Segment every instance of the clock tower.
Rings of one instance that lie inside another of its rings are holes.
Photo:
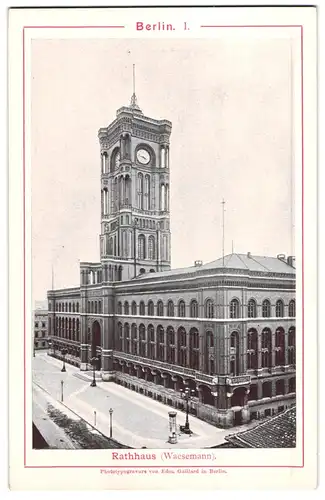
[[[98,133],[101,157],[101,226],[100,245],[101,261],[109,281],[130,280],[144,273],[153,273],[170,269],[170,215],[169,192],[169,142],[172,125],[168,120],[158,120],[144,116],[137,103],[135,93],[133,93],[130,104],[117,110],[116,119],[106,128],[101,128]]]

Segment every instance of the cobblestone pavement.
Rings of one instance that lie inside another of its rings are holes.
[[[190,425],[193,432],[193,436],[179,435],[177,445],[168,444],[168,413],[172,408],[111,382],[97,381],[97,387],[91,387],[92,373],[82,372],[82,379],[80,369],[66,364],[66,372],[61,372],[62,362],[43,353],[39,353],[33,359],[33,382],[48,391],[53,398],[60,400],[61,394],[61,380],[65,381],[63,387],[64,403],[70,408],[91,424],[95,423],[94,410],[96,414],[96,428],[109,437],[110,426],[109,409],[113,408],[113,438],[126,445],[138,448],[145,446],[149,448],[193,448],[210,447],[224,442],[224,437],[239,429],[225,430],[219,429],[190,415]],[[185,422],[185,413],[177,411],[177,425]],[[244,430],[245,426],[241,426],[240,430]]]

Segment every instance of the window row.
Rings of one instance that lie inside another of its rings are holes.
[[[134,300],[131,304],[131,315],[141,315],[155,316],[186,317],[186,305],[184,300],[180,300],[176,306],[172,300],[169,300],[166,305],[160,300],[156,304],[150,299],[146,305],[144,301],[140,301],[139,306]],[[204,310],[204,318],[215,318],[215,306],[213,300],[209,299],[205,301]],[[233,299],[230,303],[230,318],[240,318],[240,304],[238,299]],[[198,303],[194,298],[189,305],[189,317],[194,318],[199,317],[199,307]],[[250,299],[248,303],[248,317],[251,318],[257,317],[257,305],[255,299]],[[121,314],[130,315],[130,309],[129,302],[125,300],[124,304],[118,301],[117,310],[117,314]],[[262,317],[271,317],[271,304],[269,300],[264,300],[262,304]],[[284,304],[282,300],[276,301],[276,317],[284,317]],[[289,317],[295,317],[295,300],[290,300],[288,307]]]
[[[64,338],[75,341],[80,342],[80,324],[79,319],[72,318],[56,318],[54,335],[58,337]]]
[[[177,344],[176,341],[176,333],[173,327],[169,326],[165,329],[161,324],[155,329],[153,325],[148,325],[147,329],[143,324],[138,325],[126,323],[123,325],[118,322],[115,340],[115,349],[136,355],[183,366],[187,366],[194,369],[199,369],[199,333],[197,329],[193,328],[187,333],[184,327],[180,327],[177,331]],[[189,348],[187,351],[187,338]]]
[[[140,301],[139,307],[135,301],[133,301],[130,306],[129,301],[125,301],[123,305],[122,302],[118,302],[117,307],[117,314],[133,315],[137,315],[139,313],[140,316],[148,315],[149,316],[164,316],[166,311],[166,316],[171,317],[175,316],[175,311],[178,317],[185,317],[186,313],[186,306],[184,300],[179,300],[176,311],[175,310],[175,306],[173,301],[168,301],[166,307],[160,299],[155,306],[154,302],[150,299],[146,305],[144,301]],[[194,318],[198,317],[198,303],[196,300],[192,300],[190,306],[190,315]]]
[[[79,313],[79,303],[63,303],[59,302],[61,303],[56,303],[55,308],[56,311],[59,312],[68,312]]]
[[[122,230],[122,231],[109,237],[105,236],[101,238],[101,253],[111,256],[116,256],[124,258],[134,257],[134,251],[136,251],[136,258],[140,260],[156,260],[157,256],[157,236],[152,235],[146,236],[143,234],[139,234],[136,238],[136,248],[134,248],[134,235],[132,230]],[[169,253],[168,244],[168,236],[164,234],[159,237],[159,260],[168,260]]]
[[[288,349],[286,353],[285,332],[282,327],[278,327],[273,338],[271,330],[268,328],[264,328],[261,333],[260,340],[260,348],[258,343],[259,341],[256,329],[250,329],[247,333],[247,369],[257,369],[260,367],[265,368],[275,366],[280,366],[290,364],[294,365],[296,361],[295,359],[296,331],[295,327],[290,327],[288,331]],[[261,355],[260,366],[258,358],[260,350],[260,357]]]

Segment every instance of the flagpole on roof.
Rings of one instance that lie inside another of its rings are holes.
[[[222,207],[222,254],[223,268],[224,266],[224,252],[225,234],[225,200],[223,199],[221,203]]]

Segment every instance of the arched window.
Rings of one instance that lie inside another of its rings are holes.
[[[118,350],[122,350],[123,346],[122,344],[123,340],[123,335],[122,324],[119,322],[117,326],[117,329],[115,341],[115,348]]]
[[[154,316],[154,305],[153,301],[150,300],[148,303],[148,315],[150,316]]]
[[[175,343],[175,332],[173,327],[172,326],[168,326],[166,334],[167,334],[167,345],[174,345]]]
[[[138,173],[138,208],[142,210],[143,208],[143,175],[142,173]]]
[[[285,333],[283,328],[279,326],[276,330],[275,335],[275,365],[277,366],[281,366],[285,364]]]
[[[164,330],[162,326],[160,324],[157,328],[157,342],[158,346],[157,351],[158,360],[163,361],[164,361],[165,356],[164,343]]]
[[[146,259],[145,236],[141,234],[138,238],[138,258],[141,260]]]
[[[109,256],[113,255],[113,239],[111,236],[108,240],[108,252],[107,252]]]
[[[164,306],[162,301],[158,301],[157,304],[157,316],[163,316],[164,314]]]
[[[295,351],[296,339],[296,331],[295,327],[290,327],[288,333],[288,364],[293,365],[295,365],[296,361]]]
[[[145,304],[142,300],[139,305],[139,313],[141,316],[145,315]]]
[[[150,177],[151,176],[147,175],[145,177],[145,190],[146,208],[148,210],[150,210],[151,207],[150,206],[151,188],[150,185]]]
[[[205,303],[205,317],[208,318],[214,318],[214,304],[212,300],[211,299],[207,299]]]
[[[248,318],[253,318],[257,317],[257,310],[256,303],[254,299],[250,299],[248,302]]]
[[[178,316],[181,317],[185,317],[185,302],[182,300],[180,300],[178,306]]]
[[[72,312],[75,313],[75,303],[73,303],[72,308]]]
[[[238,333],[236,332],[232,332],[231,336],[230,337],[230,347],[235,348],[237,348],[238,340]]]
[[[272,363],[272,334],[270,329],[268,328],[264,328],[262,332],[261,340],[262,360],[262,367],[271,367]]]
[[[139,327],[139,355],[143,357],[146,356],[146,352],[145,337],[145,326],[142,324],[140,324]]]
[[[69,312],[71,312],[71,303],[69,303]]]
[[[232,299],[230,303],[230,318],[234,319],[235,318],[239,318],[240,316],[239,306],[239,302],[238,299]]]
[[[94,311],[96,315],[98,311],[97,305],[97,301],[95,301],[95,308]]]
[[[190,317],[193,318],[197,318],[198,316],[198,302],[196,300],[192,300],[190,304]]]
[[[124,313],[125,315],[129,315],[129,305],[128,301],[125,301],[124,304]]]
[[[133,323],[131,327],[131,350],[132,354],[136,355],[137,353],[137,325]]]
[[[137,315],[137,305],[135,301],[133,301],[131,307],[131,311],[132,315]]]
[[[120,316],[122,313],[122,302],[118,302],[117,308],[117,312]]]
[[[153,260],[156,258],[155,255],[155,241],[154,236],[150,235],[148,239],[148,259]]]
[[[291,300],[289,303],[289,317],[295,317],[296,315],[296,307],[295,300]]]
[[[76,306],[76,312],[79,313],[79,303],[77,303]]]
[[[167,304],[167,316],[169,317],[173,317],[174,315],[174,305],[173,301],[169,300]]]
[[[124,328],[124,352],[130,352],[130,327],[128,323],[125,323]]]
[[[284,315],[284,305],[282,300],[277,300],[276,305],[276,317],[283,317]]]
[[[192,328],[189,332],[189,365],[191,369],[198,370],[199,368],[199,333],[197,329],[196,328]]]
[[[258,359],[257,355],[258,341],[258,335],[257,330],[252,328],[252,329],[248,330],[247,335],[247,369],[257,369],[258,367]]]
[[[102,303],[100,300],[98,303],[98,313],[101,314],[102,312]]]
[[[271,308],[270,301],[267,299],[263,301],[262,306],[262,316],[265,317],[270,317],[271,315]]]

